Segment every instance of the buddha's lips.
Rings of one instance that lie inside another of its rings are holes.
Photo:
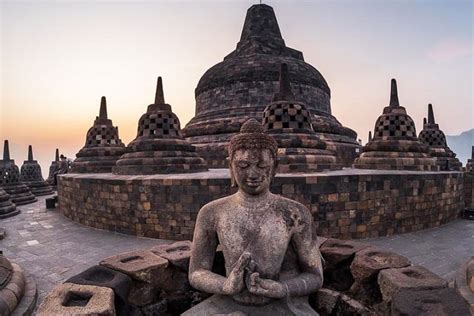
[[[246,181],[246,184],[251,187],[257,187],[264,181]]]

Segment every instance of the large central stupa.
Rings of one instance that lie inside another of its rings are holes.
[[[241,37],[236,49],[223,59],[224,60],[211,68],[202,76],[195,90],[196,104],[195,117],[188,123],[183,131],[184,136],[197,147],[198,152],[207,160],[209,167],[224,167],[227,155],[226,146],[231,136],[239,131],[241,124],[250,118],[255,118],[260,121],[265,107],[270,103],[279,84],[279,69],[281,64],[287,63],[291,80],[291,87],[298,101],[306,105],[312,116],[312,125],[319,137],[327,143],[327,149],[335,151],[338,162],[348,166],[352,164],[359,146],[356,140],[356,133],[352,130],[342,126],[331,113],[330,98],[330,88],[320,72],[304,61],[302,52],[287,47],[283,39],[272,7],[262,4],[254,5],[248,9]]]

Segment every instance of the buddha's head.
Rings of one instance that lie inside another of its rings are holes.
[[[250,119],[242,125],[240,133],[236,135],[230,140],[229,147],[230,169],[232,186],[236,185],[244,192],[251,195],[259,195],[268,191],[272,180],[275,175],[277,164],[277,153],[278,147],[276,141],[266,133],[262,125],[254,119]]]

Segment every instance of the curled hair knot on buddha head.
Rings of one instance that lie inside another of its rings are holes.
[[[234,155],[237,150],[244,149],[268,149],[270,152],[276,164],[277,161],[277,155],[278,147],[277,143],[274,138],[267,134],[263,126],[257,120],[253,119],[248,119],[241,127],[240,132],[231,138],[228,149],[229,157],[231,161]]]

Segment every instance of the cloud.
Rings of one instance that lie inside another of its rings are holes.
[[[473,43],[471,40],[463,39],[450,38],[448,39],[444,39],[440,41],[435,45],[428,51],[428,58],[433,61],[438,62],[448,62],[472,55],[474,50],[473,47]]]

